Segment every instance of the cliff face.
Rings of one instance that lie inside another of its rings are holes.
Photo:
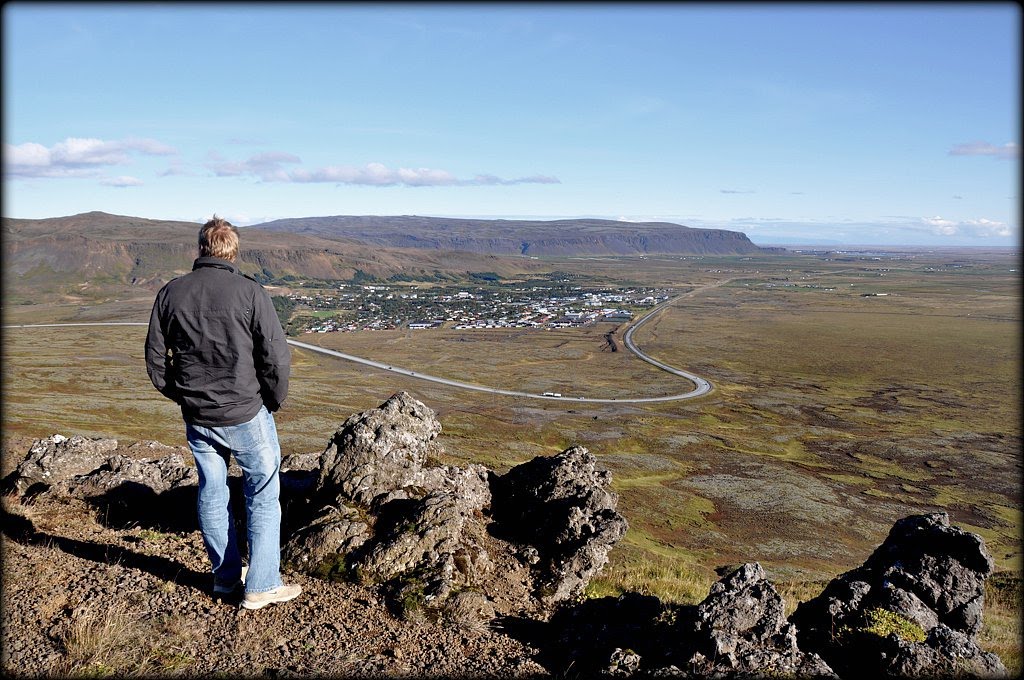
[[[716,229],[697,229],[671,223],[632,223],[609,220],[585,219],[543,221],[454,219],[411,216],[384,217],[370,216],[335,216],[278,220],[250,227],[254,229],[331,237],[348,237],[363,242],[395,247],[459,250],[488,254],[543,256],[672,254],[717,254],[721,255],[756,254],[774,251],[756,246],[743,233]]]

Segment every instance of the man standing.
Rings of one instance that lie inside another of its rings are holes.
[[[302,587],[283,584],[280,573],[280,451],[273,413],[279,409],[287,395],[291,356],[271,298],[257,281],[241,274],[234,264],[238,254],[238,230],[216,215],[199,230],[199,254],[190,273],[169,281],[156,295],[146,341],[147,372],[157,390],[180,405],[188,442],[199,473],[198,518],[205,545],[212,564],[215,594],[226,595],[242,591],[242,566],[231,509],[227,470],[232,453],[243,472],[249,558],[242,606],[251,610],[298,597]]]

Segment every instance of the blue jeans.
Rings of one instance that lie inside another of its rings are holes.
[[[273,415],[262,407],[260,411],[250,422],[233,426],[207,427],[186,423],[187,440],[196,462],[199,477],[198,512],[199,525],[212,565],[215,583],[230,586],[241,578],[242,559],[239,553],[227,479],[229,458],[232,453],[243,473],[249,555],[249,566],[245,582],[246,593],[258,593],[273,590],[282,585],[280,573],[280,449]]]

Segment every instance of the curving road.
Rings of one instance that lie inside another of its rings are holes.
[[[712,384],[704,378],[663,363],[643,353],[632,341],[633,332],[666,306],[697,291],[695,290],[658,305],[634,323],[626,332],[623,339],[626,347],[638,357],[660,369],[684,378],[693,383],[694,389],[687,392],[657,397],[635,398],[607,398],[556,396],[493,388],[415,372],[410,370],[294,340],[288,339],[289,344],[300,348],[406,376],[463,389],[510,396],[559,401],[594,403],[612,403],[629,404],[674,401],[696,398],[709,393],[713,388]],[[149,326],[143,322],[82,322],[76,323],[22,324],[5,325],[4,328],[66,327],[73,326]]]

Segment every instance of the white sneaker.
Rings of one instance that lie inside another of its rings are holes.
[[[300,595],[302,590],[300,585],[295,584],[282,585],[275,589],[270,591],[258,593],[246,593],[241,606],[248,609],[258,609],[270,604],[292,600]]]

